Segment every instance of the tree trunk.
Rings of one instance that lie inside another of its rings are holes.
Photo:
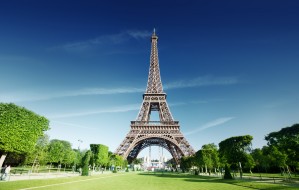
[[[241,180],[243,176],[243,174],[241,162],[239,162],[240,176]]]
[[[291,178],[291,173],[287,164],[286,166],[288,174],[288,177]]]
[[[51,162],[49,168],[49,174],[51,169],[52,164]]]
[[[207,169],[207,165],[205,165],[205,173],[207,174],[208,173]]]
[[[2,168],[2,166],[7,155],[7,153],[3,153],[1,156],[0,161],[0,168]]]

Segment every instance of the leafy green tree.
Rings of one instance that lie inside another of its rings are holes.
[[[114,166],[114,168],[118,168],[127,167],[127,163],[126,160],[124,160],[122,156],[115,154],[108,154],[110,155],[109,160],[109,164],[110,166]]]
[[[49,143],[49,135],[45,134],[42,136],[38,138],[40,139],[38,139],[35,147],[33,151],[25,154],[26,159],[24,164],[32,164],[37,159],[40,165],[44,165],[47,163],[47,159],[48,153],[47,151]]]
[[[102,166],[107,166],[109,161],[108,152],[108,147],[104,145],[100,145],[99,150],[99,165]]]
[[[48,161],[51,163],[61,163],[64,157],[64,147],[61,141],[57,139],[54,139],[50,141],[48,152]]]
[[[129,167],[128,166],[128,161],[125,159],[123,159],[122,167],[125,168]]]
[[[216,169],[219,169],[220,163],[219,155],[217,146],[213,143],[209,144],[207,144],[202,146],[202,151],[203,161],[208,169],[209,169],[209,174],[214,167],[214,169],[216,174]]]
[[[221,156],[225,157],[226,161],[227,159],[228,164],[232,165],[235,169],[239,168],[240,169],[240,173],[241,179],[243,174],[242,170],[241,163],[245,163],[247,159],[246,152],[250,151],[251,142],[253,138],[253,137],[249,135],[244,135],[246,136],[238,136],[229,138],[224,140],[219,143],[219,152]]]
[[[119,167],[123,167],[124,161],[123,157],[118,155],[115,155],[115,165]]]
[[[265,150],[265,149],[269,148],[265,146],[261,149],[257,149],[259,148],[253,150],[251,153],[252,156],[255,162],[255,166],[256,165],[259,172],[266,171],[264,172],[268,172],[268,170],[270,167],[270,156],[266,154],[264,154]]]
[[[246,158],[247,156],[246,160],[245,165],[244,167],[249,169],[249,172],[252,173],[251,169],[255,167],[255,165],[256,165],[254,160],[252,156],[250,155],[252,154],[246,154]]]
[[[198,151],[196,152],[195,157],[195,165],[203,171],[203,168],[205,168],[205,173],[211,173],[213,169],[213,167],[216,174],[216,170],[219,169],[220,163],[219,155],[217,146],[215,144],[211,143],[212,144],[207,144],[202,146],[202,148]]]
[[[61,140],[61,142],[63,145],[63,151],[64,155],[62,160],[61,163],[65,165],[66,168],[66,165],[70,165],[74,162],[75,156],[74,152],[71,146],[71,143],[67,141],[63,140]]]
[[[77,167],[75,168],[79,168],[80,166],[83,167],[81,165],[82,159],[85,153],[86,152],[83,152],[77,149],[73,149],[73,151],[75,154],[74,162],[72,163]]]
[[[258,148],[254,149],[253,149],[251,153],[251,155],[254,160],[255,164],[257,166],[259,173],[261,169],[260,168],[262,167],[262,163],[264,159],[262,150]]]
[[[183,173],[190,170],[191,167],[195,165],[194,164],[195,158],[192,156],[183,156],[180,161],[180,168],[182,169]]]
[[[283,128],[279,131],[268,134],[265,138],[268,142],[268,146],[274,146],[283,154],[287,155],[287,158],[286,163],[288,168],[288,165],[292,166],[294,169],[299,168],[299,153],[298,155],[299,149],[299,124],[295,124],[290,127],[287,127]]]
[[[206,168],[207,170],[206,166],[204,156],[205,158],[205,154],[202,149],[201,149],[197,151],[194,156],[194,163],[196,167],[197,165],[197,168],[201,169],[202,174],[203,172],[203,168]],[[204,171],[207,172],[207,171],[208,170]]]
[[[48,161],[52,163],[63,164],[66,166],[71,164],[75,161],[76,157],[75,152],[72,150],[70,142],[62,140],[54,139],[50,141],[48,151]]]
[[[22,154],[32,152],[39,137],[43,135],[45,131],[49,129],[49,121],[44,117],[40,116],[33,112],[24,108],[11,103],[10,104],[0,103],[0,151],[2,154],[0,160],[0,167],[1,167],[8,153],[15,153]]]
[[[287,155],[283,152],[279,151],[277,147],[275,146],[271,146],[267,147],[263,147],[263,154],[266,155],[267,160],[269,163],[269,165],[273,167],[273,166],[280,169],[281,173],[285,173],[286,169],[288,171],[287,165],[286,163],[287,159]]]
[[[132,164],[137,165],[142,163],[142,158],[135,158],[132,162]]]
[[[65,153],[63,163],[66,165],[64,166],[68,165],[69,166],[73,164],[78,163],[76,159],[77,159],[77,154],[75,150],[69,149],[65,151]]]
[[[81,163],[82,167],[82,174],[80,175],[84,176],[88,176],[89,174],[89,167],[90,159],[92,154],[90,150],[88,150],[85,154],[83,158],[82,159],[82,165]]]
[[[90,147],[93,154],[94,164],[98,165],[102,167],[103,166],[107,166],[109,162],[108,149],[108,147],[104,145],[100,144],[90,144]]]

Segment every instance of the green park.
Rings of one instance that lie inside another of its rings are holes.
[[[1,175],[3,179],[0,183],[0,189],[128,189],[173,189],[299,189],[298,164],[298,147],[299,125],[295,124],[290,127],[286,127],[268,134],[265,138],[268,142],[268,146],[258,149],[251,150],[251,142],[253,137],[249,135],[232,137],[221,141],[217,147],[214,143],[204,145],[193,156],[183,156],[180,160],[180,167],[172,159],[167,162],[168,169],[151,169],[141,168],[142,160],[137,158],[130,163],[122,157],[109,151],[107,146],[100,144],[91,144],[89,150],[72,149],[70,142],[56,139],[51,140],[45,133],[49,128],[49,123],[47,119],[25,108],[12,104],[0,104],[1,123],[0,128],[1,142],[0,146],[1,154],[1,165],[8,164],[13,165],[7,177],[2,171]]]

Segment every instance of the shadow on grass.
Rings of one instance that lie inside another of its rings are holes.
[[[249,188],[251,189],[272,190],[282,190],[287,189],[291,190],[294,189],[298,189],[298,185],[292,186],[294,185],[277,184],[269,183],[265,183],[252,180],[225,180],[219,177],[203,176],[199,176],[188,174],[168,173],[167,173],[147,172],[149,173],[140,173],[139,175],[149,176],[153,176],[157,177],[166,178],[181,179],[188,182],[199,183],[218,183],[234,185],[236,186]]]

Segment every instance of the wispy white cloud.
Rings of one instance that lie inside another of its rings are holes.
[[[164,85],[164,89],[170,89],[185,88],[196,87],[205,86],[224,85],[231,85],[236,84],[239,82],[237,78],[235,77],[218,77],[208,76],[204,76],[202,77],[198,77],[191,80],[183,80],[177,81]]]
[[[0,94],[0,101],[3,102],[15,102],[36,101],[49,100],[53,99],[69,97],[83,96],[92,95],[102,95],[119,94],[144,92],[146,90],[143,88],[128,88],[122,87],[124,88],[114,88],[110,89],[104,88],[90,88],[75,90],[66,91],[62,91],[54,93],[42,92],[39,93],[35,92],[24,92],[26,91],[9,93],[10,94],[4,93]]]
[[[130,30],[126,31],[127,34],[135,39],[145,39],[151,36],[152,33],[146,30],[140,31],[142,30]]]
[[[145,92],[145,88],[120,87],[118,88],[89,88],[77,89],[67,91],[49,92],[36,92],[31,91],[13,92],[5,92],[0,94],[0,102],[16,102],[35,101],[39,101],[55,99],[68,97],[72,97],[94,95],[101,95],[120,94],[137,93],[141,93]],[[220,85],[232,85],[238,83],[238,79],[234,77],[200,77],[190,80],[183,80],[171,83],[164,85],[166,90],[169,89],[190,88],[203,86]],[[198,102],[201,103],[206,103],[204,102]]]
[[[74,96],[91,95],[99,95],[116,94],[133,93],[142,92],[146,89],[142,88],[128,88],[122,87],[124,88],[105,89],[107,88],[90,88],[66,92],[59,95],[57,96],[63,96],[61,97],[67,96],[65,97]]]
[[[50,47],[51,50],[60,49],[71,52],[75,52],[88,50],[92,48],[99,47],[103,47],[107,48],[107,46],[114,46],[120,44],[126,43],[128,41],[132,39],[134,39],[138,40],[148,38],[151,34],[152,33],[146,30],[126,30],[128,31],[123,31],[119,33],[106,35],[99,36],[94,38],[81,41],[67,43],[62,45],[51,48]]]
[[[65,118],[76,117],[92,115],[98,114],[109,113],[118,113],[122,112],[135,111],[140,109],[140,104],[129,104],[131,105],[126,105],[117,107],[113,107],[102,109],[94,110],[90,110],[79,112],[65,113],[61,113],[54,115],[48,115],[47,117],[53,121],[52,119]],[[180,103],[170,103],[169,106],[173,107],[178,106],[185,105],[185,103]],[[57,121],[53,120],[56,122],[59,122]]]
[[[212,121],[203,125],[203,126],[197,128],[191,131],[183,133],[187,136],[188,135],[190,135],[195,134],[206,129],[217,126],[221,125],[228,122],[233,119],[235,118],[233,117],[222,117],[224,118],[219,118]]]
[[[65,113],[60,113],[56,115],[49,115],[48,117],[49,119],[66,118],[74,117],[85,116],[97,114],[110,113],[116,113],[132,111],[139,110],[140,106],[139,104],[131,104],[133,105],[128,105],[117,107],[108,108],[104,109],[95,110],[89,111],[91,110],[81,112]]]

